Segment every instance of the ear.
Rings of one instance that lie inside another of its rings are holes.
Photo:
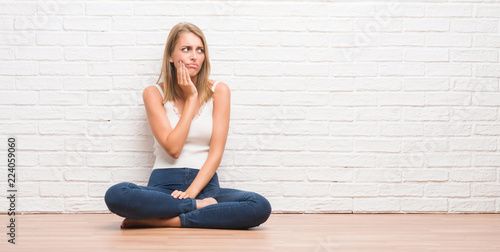
[[[170,64],[171,63],[173,63],[174,62],[171,56],[169,59]]]

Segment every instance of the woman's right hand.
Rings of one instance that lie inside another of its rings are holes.
[[[182,89],[187,98],[193,97],[197,97],[198,93],[196,88],[192,81],[188,70],[184,64],[180,60],[177,65],[177,80],[178,84]]]

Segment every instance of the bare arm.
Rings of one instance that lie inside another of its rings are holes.
[[[213,127],[208,157],[204,164],[201,168],[194,180],[186,191],[186,194],[191,198],[195,198],[203,189],[208,183],[218,168],[222,158],[227,138],[229,128],[230,116],[230,89],[226,84],[221,82],[217,86],[214,95]]]
[[[163,99],[156,87],[151,86],[146,88],[143,92],[143,98],[150,126],[156,140],[169,155],[176,159],[179,157],[188,135],[192,120],[196,115],[196,103],[198,96],[196,89],[190,79],[186,68],[182,66],[178,68],[178,80],[179,84],[187,94],[187,96],[181,117],[173,130],[171,126],[162,103]]]

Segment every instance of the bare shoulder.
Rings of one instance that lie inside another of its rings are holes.
[[[214,96],[226,96],[230,95],[230,89],[228,85],[227,84],[223,82],[219,82],[216,87],[214,91]]]
[[[162,99],[161,94],[158,89],[158,88],[153,85],[151,85],[147,87],[143,90],[143,98],[144,100],[149,99]]]

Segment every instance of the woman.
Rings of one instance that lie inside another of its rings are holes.
[[[256,193],[224,188],[220,188],[216,171],[221,161],[228,133],[230,109],[230,91],[227,85],[218,81],[209,80],[210,66],[206,41],[202,31],[191,23],[179,23],[173,27],[169,34],[165,49],[161,73],[156,85],[148,86],[143,92],[143,98],[150,126],[155,139],[155,151],[156,159],[148,183],[146,187],[127,182],[123,182],[110,187],[105,194],[105,201],[110,211],[125,218],[120,228],[138,227],[185,227],[208,228],[228,228],[235,229],[255,227],[265,222],[271,213],[271,206],[264,197]]]

